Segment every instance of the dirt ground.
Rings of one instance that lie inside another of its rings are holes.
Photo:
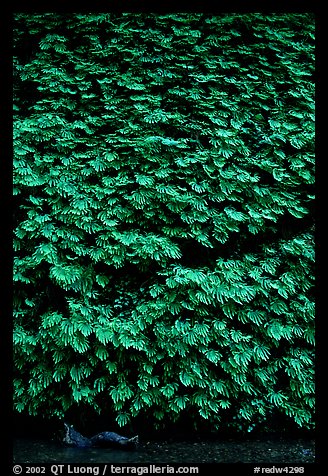
[[[14,462],[21,463],[95,463],[113,462],[118,463],[133,463],[137,464],[144,463],[154,464],[185,463],[259,463],[298,464],[315,462],[315,444],[313,439],[293,439],[262,437],[264,438],[239,440],[229,439],[224,440],[178,441],[141,441],[136,451],[125,451],[113,449],[87,448],[67,448],[57,442],[23,438],[16,439],[13,446]]]

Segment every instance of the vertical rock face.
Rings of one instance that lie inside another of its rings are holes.
[[[125,437],[121,436],[114,432],[103,432],[93,436],[90,439],[85,437],[78,432],[70,425],[64,423],[66,432],[62,442],[70,446],[84,448],[93,446],[104,447],[121,447],[127,449],[133,449],[137,447],[138,441],[138,436],[130,438]]]

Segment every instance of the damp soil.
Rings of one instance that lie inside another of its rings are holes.
[[[156,464],[183,463],[261,463],[298,464],[315,462],[315,445],[313,439],[288,439],[280,437],[262,437],[257,439],[236,440],[232,439],[185,441],[174,441],[174,439],[165,441],[141,441],[137,449],[132,451],[127,451],[118,449],[88,448],[68,448],[57,442],[41,439],[18,438],[14,440],[13,451],[13,458],[15,463],[106,463]]]

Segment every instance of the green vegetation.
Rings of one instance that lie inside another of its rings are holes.
[[[314,162],[314,18],[309,14],[139,14],[135,13],[89,14],[17,14],[14,21],[14,251],[14,314],[15,410],[62,418],[71,409],[112,416],[121,427],[138,418],[159,429],[187,415],[197,428],[206,419],[210,428],[252,429],[276,414],[303,428],[313,428],[314,386],[314,243],[313,232]]]

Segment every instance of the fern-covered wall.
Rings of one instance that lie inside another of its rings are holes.
[[[14,18],[14,253],[14,320],[15,408],[19,412],[63,418],[69,411],[112,417],[121,426],[138,421],[157,428],[188,418],[197,428],[205,421],[210,429],[231,427],[250,430],[276,417],[305,428],[313,428],[314,386],[313,380],[314,316],[313,268],[314,130],[314,18],[309,14],[148,14],[134,13],[88,14],[19,14]]]

